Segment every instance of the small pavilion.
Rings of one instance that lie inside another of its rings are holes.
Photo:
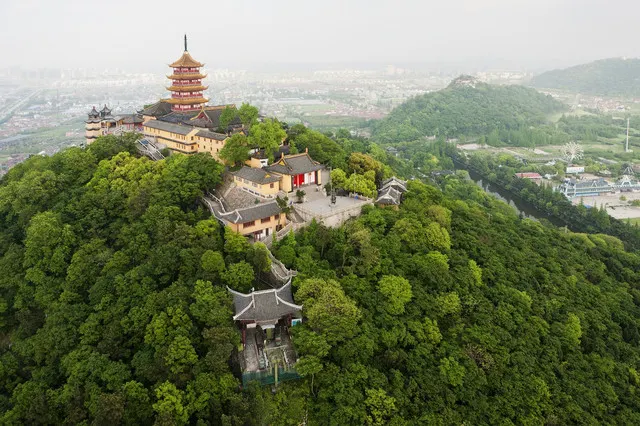
[[[278,375],[288,374],[289,379],[298,378],[297,373],[291,369],[297,360],[289,333],[289,328],[301,321],[302,306],[294,304],[291,289],[291,280],[281,288],[257,291],[246,294],[227,288],[233,297],[235,312],[233,319],[237,322],[242,331],[242,350],[238,352],[243,374],[243,384],[251,380],[261,380],[264,384],[278,382]]]

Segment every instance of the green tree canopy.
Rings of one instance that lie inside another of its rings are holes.
[[[237,165],[242,164],[249,159],[250,143],[247,137],[241,133],[236,133],[226,140],[225,144],[218,154],[219,157],[227,163],[233,165]]]
[[[242,103],[241,107],[238,110],[238,114],[241,120],[244,125],[250,127],[257,123],[259,115],[259,111],[258,108],[247,103]]]
[[[265,120],[252,126],[248,139],[250,145],[264,150],[266,156],[272,161],[275,153],[288,135],[285,132],[278,121],[271,119],[265,119]]]
[[[412,296],[411,285],[408,280],[402,277],[386,275],[381,278],[378,284],[378,289],[385,299],[385,308],[388,313],[394,315],[402,314],[405,309],[405,305],[411,300]]]

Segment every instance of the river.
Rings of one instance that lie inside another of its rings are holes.
[[[561,220],[553,216],[550,216],[537,210],[533,205],[515,194],[500,187],[494,184],[484,181],[482,176],[475,172],[475,171],[464,168],[462,164],[455,162],[457,168],[468,172],[471,180],[489,194],[513,207],[518,214],[522,214],[524,217],[536,220],[545,219],[559,227],[564,227],[565,223]]]

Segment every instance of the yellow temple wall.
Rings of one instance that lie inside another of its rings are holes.
[[[252,157],[249,160],[245,161],[245,164],[250,167],[255,168],[262,168],[263,166],[260,159]]]
[[[248,235],[260,231],[267,229],[272,229],[272,232],[275,232],[275,228],[279,225],[285,226],[287,220],[285,214],[281,213],[277,219],[273,216],[263,219],[265,220],[264,224],[261,219],[255,221],[254,225],[250,226],[244,227],[244,224],[228,224],[234,231],[239,233],[243,235]]]
[[[221,141],[200,136],[195,136],[195,139],[198,145],[198,152],[204,152],[208,153],[213,156],[216,160],[220,160],[219,159],[218,153],[224,146],[227,140]]]
[[[264,184],[259,184],[242,178],[234,175],[234,181],[238,187],[245,188],[250,191],[255,192],[265,197],[271,198],[275,198],[275,197],[280,189],[280,183],[276,182]]]
[[[100,123],[86,123],[85,128],[85,134],[86,142],[87,144],[91,144],[95,139],[91,138],[101,136],[102,132]]]
[[[282,192],[283,190],[285,193],[289,193],[293,190],[292,183],[292,176],[290,175],[281,175],[281,180],[280,180]]]
[[[198,129],[194,129],[186,135],[181,135],[163,130],[144,126],[143,131],[144,135],[155,137],[157,141],[166,145],[170,150],[186,154],[193,154],[198,152],[198,145],[194,138],[195,133],[197,133]]]

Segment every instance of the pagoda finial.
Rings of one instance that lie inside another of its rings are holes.
[[[185,33],[184,38],[184,48],[185,52],[188,51],[187,46],[187,36]]]

